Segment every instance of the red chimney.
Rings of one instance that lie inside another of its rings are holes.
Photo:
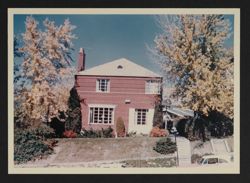
[[[83,48],[80,48],[79,53],[78,61],[77,70],[79,72],[85,70],[85,58],[86,56]]]

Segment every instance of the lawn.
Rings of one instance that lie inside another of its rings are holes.
[[[129,137],[127,138],[86,138],[64,139],[58,139],[58,143],[55,149],[55,154],[51,155],[45,159],[29,162],[25,165],[32,166],[91,166],[99,166],[101,162],[101,164],[120,164],[127,165],[124,167],[133,167],[138,165],[140,167],[147,167],[151,166],[155,167],[160,166],[172,166],[174,162],[165,163],[163,162],[169,161],[174,155],[162,155],[154,151],[153,148],[156,142],[160,138],[146,137]],[[162,158],[163,164],[156,165],[158,161],[160,163]]]
[[[121,162],[124,163],[122,166],[123,167],[138,167],[136,168],[141,167],[145,168],[148,167],[152,168],[155,167],[172,167],[176,166],[176,158],[172,157],[174,158],[159,158],[144,160],[129,160]]]

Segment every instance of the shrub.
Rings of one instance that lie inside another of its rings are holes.
[[[90,130],[82,129],[79,136],[77,137],[84,138],[98,138],[99,136],[99,134],[91,128]]]
[[[53,129],[46,125],[41,125],[41,126],[37,128],[33,128],[30,130],[34,131],[34,134],[45,139],[51,138],[55,137],[55,133]]]
[[[116,132],[118,137],[125,137],[126,133],[125,132],[125,127],[123,119],[120,117],[118,117],[116,124]]]
[[[114,136],[113,133],[113,129],[109,126],[108,128],[104,129],[102,127],[102,137],[106,138],[110,138]]]
[[[128,137],[136,137],[137,133],[136,135],[137,132],[136,131],[132,131],[128,133],[127,136]]]
[[[162,129],[161,129],[158,127],[153,127],[150,133],[150,136],[153,137],[165,137],[169,135],[169,134],[168,130]]]
[[[108,128],[104,129],[102,128],[101,130],[97,130],[89,129],[91,130],[82,129],[82,130],[79,136],[77,137],[82,138],[110,138],[114,136],[113,133],[113,129],[109,126]]]
[[[192,154],[191,158],[191,162],[192,164],[197,162],[198,161],[202,158],[202,156],[198,154]]]
[[[156,142],[156,146],[152,148],[155,150],[155,151],[161,154],[171,154],[175,152],[177,150],[176,143],[172,142],[170,138],[162,138]]]
[[[203,140],[204,142],[212,137],[220,138],[233,135],[233,119],[231,119],[224,115],[224,114],[217,111],[211,111],[208,115],[208,116],[203,115],[197,112],[193,118],[183,119],[178,122],[177,129],[179,133],[180,136],[183,136],[187,138],[191,141],[198,140]]]
[[[155,98],[155,103],[156,101],[155,106],[155,110],[153,118],[153,126],[163,126],[164,122],[163,124],[163,117],[161,104],[160,100],[161,102],[161,97],[158,95],[156,95]]]
[[[46,126],[42,125],[40,127],[36,128],[32,128],[28,129],[20,128],[15,129],[14,136],[14,161],[17,163],[23,163],[34,159],[40,157],[40,158],[53,152],[53,148],[56,143],[56,141],[51,139],[47,139],[53,137],[54,134],[52,129]]]
[[[73,87],[70,91],[70,96],[68,100],[68,104],[67,117],[65,123],[65,129],[68,130],[72,130],[76,133],[79,134],[81,130],[82,126],[82,116],[81,109],[80,98],[75,87]]]
[[[221,117],[218,115],[223,115],[221,114],[217,114],[218,117],[213,117],[216,116],[215,115],[211,115],[209,121],[210,119],[209,128],[210,133],[211,131],[211,136],[218,138],[224,138],[222,137],[232,136],[233,134],[233,120],[230,119],[225,117]]]
[[[76,138],[77,136],[77,134],[72,130],[68,130],[63,133],[63,137],[68,138]]]
[[[59,138],[63,137],[63,133],[65,130],[65,122],[60,120],[63,120],[57,117],[55,117],[53,118],[52,119],[50,123],[50,127],[54,129],[55,133],[55,135],[58,139]]]

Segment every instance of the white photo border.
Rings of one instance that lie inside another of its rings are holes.
[[[240,172],[240,9],[238,8],[8,8],[8,173],[11,174],[239,174]],[[34,14],[67,15],[65,14],[74,15],[93,15],[97,14],[122,15],[145,15],[166,14],[170,15],[181,14],[215,14],[234,15],[234,166],[226,168],[216,168],[202,167],[190,168],[192,167],[185,168],[179,167],[175,168],[78,168],[72,167],[68,168],[55,168],[57,167],[41,168],[36,167],[30,168],[21,168],[15,167],[14,162],[14,95],[13,72],[14,58],[13,54],[14,24],[14,16],[19,14],[29,14],[36,15]]]

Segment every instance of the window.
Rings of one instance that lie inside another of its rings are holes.
[[[145,93],[148,94],[160,94],[161,90],[161,85],[159,80],[149,80],[147,81],[146,82],[145,89]]]
[[[208,160],[207,159],[203,159],[203,164],[207,164],[208,162]]]
[[[208,164],[214,164],[218,163],[218,158],[209,158],[208,160]]]
[[[112,124],[113,120],[114,113],[113,115],[114,108],[102,107],[90,107],[89,118],[89,123],[92,124]]]
[[[96,91],[99,92],[109,92],[109,80],[107,79],[99,79],[97,80],[97,84]]]
[[[117,68],[118,69],[123,69],[123,66],[122,65],[118,65]]]
[[[202,162],[204,162],[204,158],[203,158],[199,160],[198,163],[199,164],[206,164]]]
[[[224,159],[219,159],[219,163],[229,163]]]
[[[135,121],[137,125],[145,125],[147,120],[147,117],[148,109],[135,109]]]

